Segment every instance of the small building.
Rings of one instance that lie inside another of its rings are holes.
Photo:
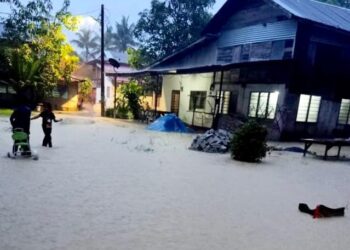
[[[240,117],[256,118],[268,126],[270,139],[289,140],[307,136],[320,137],[349,136],[350,114],[350,92],[348,87],[350,80],[350,10],[332,5],[310,0],[228,0],[211,20],[202,33],[202,38],[180,51],[161,60],[142,72],[163,76],[160,109],[177,113],[186,123],[204,127],[212,127],[231,128]]]
[[[78,111],[79,88],[79,81],[72,79],[70,83],[63,82],[59,82],[52,92],[52,93],[51,97],[47,97],[43,100],[46,102],[50,102],[53,108],[53,109],[58,110],[71,112]]]
[[[93,109],[96,113],[100,113],[101,103],[101,65],[100,60],[93,60],[86,63],[81,64],[79,68],[73,74],[75,79],[83,80],[86,78],[90,79],[94,84],[93,89],[90,100],[83,100],[89,102],[93,105]],[[127,63],[120,62],[120,67],[117,69],[112,66],[107,60],[104,65],[105,69],[105,75],[104,79],[105,89],[105,108],[113,108],[114,104],[114,95],[115,87],[117,87],[121,84],[125,83],[129,81],[129,77],[120,76],[116,75],[117,78],[106,76],[111,73],[115,73],[119,71],[128,72],[132,70]]]

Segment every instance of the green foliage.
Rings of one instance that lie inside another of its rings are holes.
[[[133,118],[131,113],[127,107],[122,107],[120,106],[116,108],[115,113],[115,118],[126,119],[131,119]],[[106,116],[114,118],[114,109],[112,108],[106,110]]]
[[[130,110],[132,114],[134,119],[138,119],[141,107],[140,101],[140,97],[141,97],[143,91],[141,86],[136,83],[138,82],[134,81],[131,81],[130,83],[124,84],[119,87],[118,86],[117,92],[120,93],[119,98],[117,98],[118,109],[123,108],[128,108],[128,110]]]
[[[12,114],[13,110],[9,109],[0,109],[0,116],[4,116],[8,117]]]
[[[92,92],[93,88],[93,83],[90,79],[86,78],[85,77],[84,81],[79,83],[79,94],[84,98],[88,97]]]
[[[46,95],[50,95],[53,89],[59,81],[64,81],[69,82],[71,74],[78,64],[79,59],[75,54],[73,48],[67,43],[66,38],[62,31],[64,27],[71,30],[75,29],[78,22],[77,18],[73,17],[67,10],[69,5],[69,0],[64,0],[62,8],[55,15],[51,14],[52,8],[51,0],[33,0],[27,2],[27,5],[22,5],[19,1],[15,1],[11,8],[11,14],[5,22],[5,38],[12,42],[15,48],[11,48],[7,54],[7,83],[11,84],[18,93],[29,89],[31,93],[36,93],[36,97],[40,99]]]
[[[180,49],[185,47],[199,38],[202,30],[211,17],[208,10],[215,2],[215,0],[200,0],[196,1],[190,0],[167,0],[163,1],[157,0],[152,0],[150,10],[145,10],[139,14],[140,18],[135,28],[135,36],[140,42],[140,50],[142,51],[142,55],[151,60],[154,61],[171,54]]]
[[[146,66],[146,61],[145,58],[147,57],[142,55],[142,51],[139,49],[129,48],[127,49],[128,59],[128,63],[132,68],[136,69],[140,69]]]
[[[68,10],[70,4],[70,0],[64,0],[61,8],[54,15],[51,13],[53,10],[53,5],[51,0],[36,0],[26,1],[26,5],[22,4],[21,1],[15,0],[17,1],[12,1],[11,10],[11,15],[4,21],[5,27],[4,36],[8,39],[17,44],[19,44],[33,40],[35,37],[44,35],[54,26],[64,26],[71,31],[77,27],[78,22],[77,18],[71,16]]]
[[[231,141],[231,157],[236,160],[250,162],[259,162],[262,158],[266,156],[267,147],[266,142],[267,131],[265,127],[262,126],[254,120],[250,120],[242,126],[234,135],[233,139]]]

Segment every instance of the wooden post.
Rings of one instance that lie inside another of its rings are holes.
[[[117,99],[116,95],[117,81],[117,73],[115,73],[114,80],[114,102],[113,113],[113,117],[116,118],[116,103]]]
[[[105,88],[104,79],[105,72],[104,65],[104,60],[105,62],[104,55],[104,6],[102,3],[101,8],[101,116],[103,117],[105,114],[105,91],[104,86]]]

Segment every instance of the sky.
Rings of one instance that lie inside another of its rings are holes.
[[[92,29],[99,33],[100,27],[96,20],[99,16],[101,11],[101,4],[104,4],[105,14],[105,23],[106,25],[115,27],[115,22],[121,20],[122,16],[129,17],[129,24],[133,23],[137,23],[139,16],[138,14],[145,9],[149,9],[151,5],[151,0],[71,0],[69,10],[73,15],[77,15],[82,16],[80,29]],[[222,6],[227,0],[216,0],[216,3],[210,11],[214,15]],[[6,17],[6,13],[10,12],[9,8],[7,3],[0,3],[0,16]],[[52,0],[54,5],[54,9],[59,9],[62,5],[63,0]],[[67,36],[69,41],[75,38],[75,34],[71,32],[65,32]],[[22,0],[23,3],[28,2],[28,0]]]
[[[114,26],[115,20],[120,20],[122,16],[129,16],[129,21],[136,23],[138,19],[138,14],[145,9],[149,9],[151,4],[151,0],[87,0],[71,0],[71,4],[70,11],[75,15],[89,15],[97,17],[100,14],[101,4],[104,4],[105,10],[106,19],[106,23],[111,22]],[[217,11],[223,4],[227,0],[217,0],[212,11],[213,13]],[[57,3],[61,3],[61,1],[53,0]]]
[[[105,12],[105,19],[106,25],[113,25],[114,27],[116,21],[120,21],[122,16],[126,16],[129,17],[129,23],[136,23],[138,19],[138,14],[145,9],[149,9],[151,5],[151,0],[71,0],[71,4],[69,10],[73,15],[77,15],[96,18],[99,16],[101,9],[101,4],[104,4]],[[7,3],[0,3],[0,16],[5,17],[9,10]],[[216,13],[226,0],[217,0],[211,11],[212,13]],[[55,9],[59,9],[62,4],[63,0],[52,0]],[[84,22],[89,25],[93,25],[92,20]],[[28,0],[22,0],[23,3],[28,2]]]

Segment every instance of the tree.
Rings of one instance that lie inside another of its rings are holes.
[[[350,8],[350,0],[319,0],[319,1],[327,3],[342,6],[340,7]]]
[[[83,29],[79,32],[75,34],[79,37],[76,39],[70,41],[74,44],[78,46],[77,47],[83,50],[83,56],[82,56],[86,62],[95,57],[94,54],[96,50],[99,46],[99,37],[92,31],[87,29]]]
[[[70,0],[63,0],[63,4],[60,10],[54,15],[52,15],[53,7],[51,0],[34,0],[28,1],[26,5],[24,5],[18,0],[11,0],[12,5],[10,5],[11,9],[11,13],[8,19],[6,19],[4,23],[5,29],[3,34],[5,38],[13,42],[18,43],[29,42],[39,35],[45,35],[52,26],[57,26],[62,25],[69,29],[75,27],[77,23],[77,19],[72,17],[68,10],[70,4]]]
[[[140,97],[142,94],[142,88],[136,81],[132,81],[126,84],[123,84],[118,88],[118,92],[120,92],[122,96],[122,98],[126,100],[127,105],[129,109],[132,112],[134,120],[139,118],[139,114],[141,107],[140,101]]]
[[[120,23],[116,22],[116,32],[114,35],[116,46],[116,47],[119,51],[123,52],[127,51],[128,47],[130,46],[134,46],[137,44],[134,40],[134,36],[133,32],[134,32],[135,27],[134,23],[129,25],[128,21],[128,17],[123,16]]]
[[[143,66],[147,64],[146,60],[146,56],[143,56],[141,53],[143,52],[139,49],[129,48],[127,48],[128,59],[128,63],[132,68],[139,69],[143,67]]]
[[[78,20],[68,12],[69,0],[64,0],[62,8],[56,13],[52,14],[52,5],[51,0],[31,0],[26,5],[22,5],[19,1],[13,1],[11,8],[11,14],[5,22],[5,38],[12,42],[13,47],[8,49],[8,65],[7,70],[8,74],[7,79],[16,89],[17,93],[24,89],[29,88],[39,96],[49,95],[59,81],[64,81],[69,82],[71,74],[77,65],[79,59],[74,53],[73,48],[68,44],[65,36],[62,31],[64,27],[73,31],[77,26]],[[24,72],[33,72],[28,74]]]
[[[113,27],[111,26],[107,26],[104,43],[105,51],[108,51],[112,53],[116,51],[124,52],[127,51],[128,46],[132,46],[136,45],[136,43],[133,38],[133,36],[134,24],[129,25],[128,22],[128,18],[127,18],[123,16],[121,21],[120,23],[116,22],[115,29],[116,27],[116,32],[113,32]],[[98,35],[97,44],[97,46],[93,52],[91,53],[93,57],[98,57],[100,53],[100,49],[101,39]]]
[[[201,32],[211,17],[208,10],[215,2],[215,0],[200,0],[196,1],[190,0],[167,0],[163,1],[157,0],[152,0],[150,10],[145,10],[139,14],[140,18],[135,28],[135,36],[140,42],[141,55],[145,57],[149,60],[154,61],[185,47],[200,37]]]

